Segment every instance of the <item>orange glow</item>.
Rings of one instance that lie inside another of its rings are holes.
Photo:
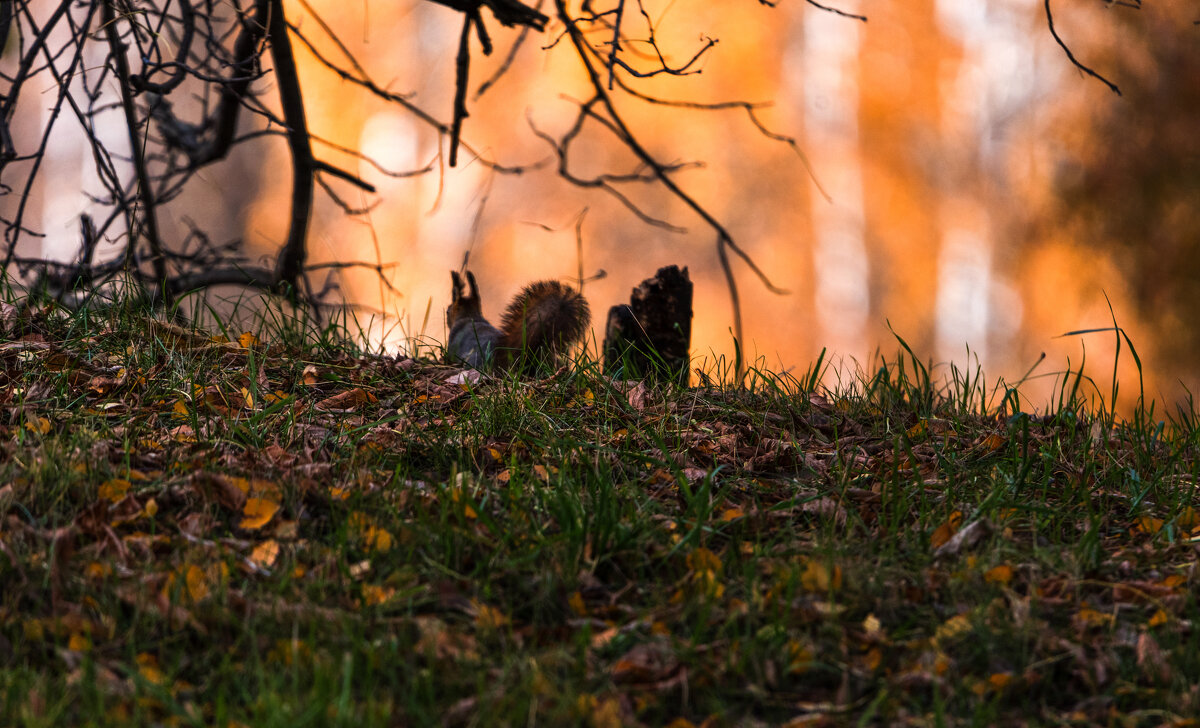
[[[816,183],[789,147],[759,135],[742,110],[680,112],[621,98],[618,109],[647,148],[663,162],[704,161],[707,166],[673,174],[682,187],[715,215],[787,296],[771,295],[741,263],[735,263],[745,315],[747,353],[765,356],[768,366],[802,371],[825,346],[837,360],[870,364],[871,352],[897,350],[887,323],[923,357],[967,366],[969,346],[988,376],[1015,380],[1046,351],[1045,372],[1077,365],[1085,344],[1091,373],[1106,396],[1114,349],[1111,335],[1058,339],[1066,331],[1112,325],[1104,294],[1143,355],[1149,393],[1173,399],[1197,373],[1155,364],[1157,339],[1170,326],[1138,311],[1114,257],[1046,221],[1030,224],[1029,212],[1047,209],[1062,151],[1079,115],[1116,102],[1099,84],[1075,74],[1050,37],[1037,4],[928,0],[846,4],[845,10],[869,14],[866,25],[804,5],[652,1],[644,3],[669,62],[686,61],[710,35],[720,41],[700,63],[703,74],[633,81],[643,92],[677,100],[775,102],[760,115],[770,130],[797,138],[813,166]],[[448,275],[468,250],[491,316],[527,281],[606,272],[608,277],[587,284],[599,340],[606,310],[661,265],[687,265],[697,288],[692,350],[698,358],[732,354],[730,304],[711,229],[659,186],[637,185],[624,190],[646,213],[688,229],[682,235],[645,224],[609,195],[573,187],[556,176],[553,152],[530,128],[561,136],[590,88],[566,41],[542,50],[561,29],[553,25],[544,37],[532,37],[511,69],[483,98],[470,98],[463,139],[490,158],[508,165],[546,164],[520,176],[495,174],[464,150],[458,167],[407,179],[389,178],[367,164],[318,143],[318,157],[357,172],[380,189],[379,204],[367,217],[349,218],[327,200],[317,205],[312,228],[311,259],[399,262],[389,279],[404,297],[389,294],[369,271],[346,272],[348,297],[394,318],[371,332],[390,346],[404,346],[415,335],[443,341]],[[448,122],[460,15],[424,1],[362,6],[312,0],[375,81]],[[330,74],[300,43],[296,44],[312,132],[321,139],[363,151],[391,170],[413,170],[436,160],[438,137],[403,111]],[[636,161],[595,124],[589,124],[572,161],[579,175],[632,171]],[[287,204],[286,182],[275,171],[245,218],[248,240],[279,241]],[[474,48],[471,91],[498,68],[516,33],[489,22],[497,49],[487,60]],[[299,2],[288,2],[287,13],[323,54],[342,59]],[[1107,22],[1065,4],[1058,25],[1081,37]],[[1136,395],[1136,371],[1124,357],[1122,402]],[[583,260],[577,260],[573,221],[585,207]],[[1029,390],[1040,407],[1053,388],[1043,381]],[[373,200],[334,182],[353,206]],[[268,171],[286,168],[274,151]]]

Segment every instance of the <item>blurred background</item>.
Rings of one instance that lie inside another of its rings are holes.
[[[653,106],[619,95],[618,109],[648,149],[664,162],[704,162],[674,178],[716,217],[786,295],[772,294],[737,262],[748,354],[770,369],[802,373],[823,349],[843,371],[871,370],[900,348],[889,328],[946,374],[950,363],[1015,383],[1046,354],[1024,391],[1031,407],[1043,407],[1054,391],[1054,375],[1082,361],[1107,399],[1115,353],[1113,334],[1059,337],[1077,329],[1122,325],[1140,354],[1147,394],[1173,410],[1200,381],[1200,338],[1193,325],[1200,308],[1200,258],[1192,250],[1200,235],[1200,15],[1185,3],[1128,4],[1095,0],[1058,0],[1053,5],[1055,27],[1079,60],[1121,87],[1121,97],[1074,67],[1047,29],[1045,6],[1036,0],[848,0],[838,8],[869,17],[865,24],[795,0],[777,3],[642,0],[660,48],[673,65],[688,61],[709,38],[720,41],[699,60],[700,74],[632,80],[641,92],[673,100],[772,102],[758,114],[769,131],[795,139],[804,156],[760,132],[743,110],[704,111]],[[316,156],[359,174],[379,189],[376,197],[338,186],[351,205],[374,205],[369,214],[351,218],[319,192],[310,235],[310,262],[358,260],[399,264],[387,271],[395,295],[369,270],[344,271],[346,298],[388,315],[361,314],[374,340],[390,348],[411,347],[416,339],[444,341],[450,275],[468,251],[491,317],[529,280],[607,274],[586,284],[599,341],[607,309],[663,264],[687,265],[696,286],[693,355],[710,361],[733,353],[732,310],[711,230],[691,211],[651,184],[624,190],[644,211],[687,230],[677,233],[647,225],[611,196],[571,186],[557,175],[554,151],[534,130],[561,137],[590,93],[579,61],[555,27],[529,37],[508,71],[479,96],[475,90],[500,67],[518,33],[490,23],[497,51],[487,60],[476,52],[463,139],[499,164],[540,166],[521,175],[502,174],[462,153],[456,170],[438,166],[438,135],[398,106],[385,103],[332,74],[300,43],[295,44],[312,133],[334,145],[358,149],[390,171],[417,170],[433,162],[434,172],[394,178],[328,144],[315,144]],[[364,3],[312,0],[311,8],[333,28],[375,81],[449,121],[461,15],[428,2]],[[285,145],[263,140],[258,158],[236,158],[215,167],[160,215],[167,235],[200,220],[214,240],[238,238],[270,255],[286,235],[290,174]],[[87,208],[88,156],[63,133],[34,196],[48,257],[71,258],[78,250],[78,214]],[[634,170],[636,161],[600,126],[589,124],[571,162],[580,175]],[[286,3],[289,18],[326,54],[338,54],[303,3]],[[1138,370],[1124,348],[1118,373],[1123,405],[1137,398]],[[27,107],[16,128],[45,122]],[[584,209],[581,261],[574,223]],[[630,38],[645,37],[645,25],[627,21]]]

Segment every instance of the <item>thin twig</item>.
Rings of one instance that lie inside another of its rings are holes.
[[[116,24],[112,0],[103,0],[102,19],[115,68],[121,94],[121,102],[130,143],[135,175],[137,181],[136,198],[140,200],[143,208],[144,227],[143,232],[150,247],[152,264],[156,278],[156,288],[165,285],[167,270],[158,229],[155,196],[150,184],[145,158],[145,143],[138,131],[139,125],[133,99],[126,48]],[[136,216],[136,207],[130,205],[127,216],[127,225],[130,237],[126,248],[125,263],[127,270],[136,267],[137,241],[138,226]],[[165,291],[168,305],[174,301],[170,292]]]
[[[1044,5],[1048,27],[1052,36],[1056,42],[1063,50],[1072,64],[1085,73],[1097,79],[1103,83],[1113,92],[1118,96],[1122,95],[1118,87],[1113,83],[1090,68],[1078,61],[1069,48],[1058,34],[1054,26],[1050,5],[1050,0],[1044,0]]]

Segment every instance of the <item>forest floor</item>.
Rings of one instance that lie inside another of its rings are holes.
[[[743,725],[1194,725],[1200,710],[1199,512],[1200,422],[1190,413],[1160,424],[1145,410],[1120,420],[1104,409],[1083,372],[1065,373],[1053,411],[1030,415],[976,372],[947,371],[941,380],[907,351],[837,390],[823,388],[821,366],[798,378],[751,370],[739,386],[664,387],[607,378],[585,363],[530,378],[484,376],[428,361],[360,355],[335,343],[336,336],[275,332],[276,344],[239,332],[213,337],[133,313],[19,309],[0,304],[0,362],[0,725],[367,726],[471,725],[708,726]]]

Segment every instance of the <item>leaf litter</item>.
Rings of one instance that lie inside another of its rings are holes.
[[[792,380],[762,376],[758,388],[678,390],[604,378],[584,366],[532,380],[490,375],[409,359],[298,351],[244,333],[231,342],[158,321],[78,338],[52,316],[22,338],[0,344],[0,403],[7,407],[0,521],[0,691],[29,697],[0,706],[0,722],[247,724],[306,705],[361,724],[512,722],[605,725],[837,725],[852,719],[923,726],[935,710],[949,722],[1185,725],[1200,709],[1196,679],[1197,437],[1182,423],[1172,431],[1092,420],[1077,402],[1046,418],[974,409],[909,378],[897,363],[849,392],[805,391]]]

